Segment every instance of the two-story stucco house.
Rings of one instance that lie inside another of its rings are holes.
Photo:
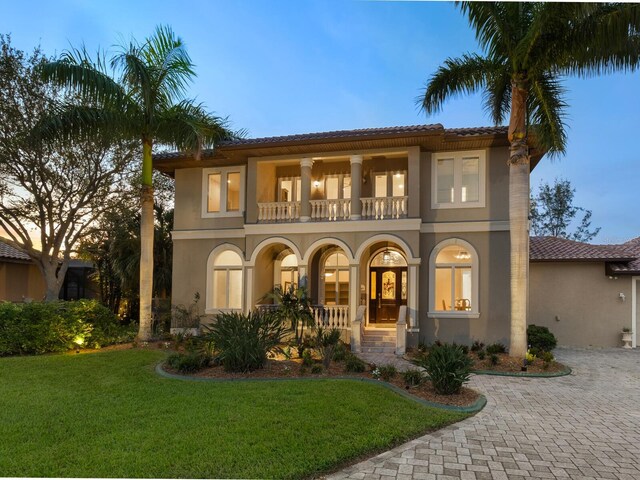
[[[265,301],[263,297],[278,284],[286,287],[306,277],[318,321],[341,328],[356,350],[373,345],[372,340],[387,342],[386,348],[402,352],[405,345],[437,339],[467,343],[473,339],[508,344],[510,331],[509,182],[507,127],[448,129],[435,124],[414,126],[338,131],[226,142],[196,158],[179,154],[156,155],[153,167],[175,177],[176,194],[174,231],[173,304],[189,304],[197,291],[202,296],[207,315],[223,310],[249,311]],[[532,169],[542,156],[532,149]]]

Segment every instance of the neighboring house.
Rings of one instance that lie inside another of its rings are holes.
[[[529,323],[548,327],[557,337],[560,344],[567,345],[612,347],[621,345],[621,332],[623,327],[628,327],[634,332],[632,346],[636,347],[640,308],[640,237],[620,245],[594,245],[553,237],[532,237],[530,247],[530,292]]]
[[[0,238],[0,301],[6,301],[21,302],[27,300],[40,300],[44,298],[46,289],[44,279],[39,269],[25,252],[10,243],[10,242]]]
[[[153,167],[176,178],[172,303],[190,305],[196,292],[201,293],[206,314],[230,310],[246,312],[265,302],[264,296],[278,284],[285,287],[306,277],[312,298],[319,305],[314,312],[318,321],[344,330],[354,349],[376,347],[402,352],[406,343],[431,342],[437,339],[467,343],[474,339],[508,344],[510,332],[509,153],[506,127],[446,129],[440,124],[330,132],[229,141],[196,157],[173,153],[155,155]],[[540,161],[541,153],[532,149],[531,169]]]
[[[39,268],[27,254],[12,242],[0,237],[0,301],[9,301],[18,302],[34,300],[39,301],[44,299],[46,292],[46,286],[44,278]],[[71,259],[59,296],[61,300],[74,300],[86,298],[90,299],[99,297],[95,284],[90,276],[94,269],[92,263],[76,259]]]

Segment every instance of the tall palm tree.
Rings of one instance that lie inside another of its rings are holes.
[[[637,4],[526,2],[461,2],[457,5],[467,17],[485,56],[471,53],[458,58],[449,58],[428,81],[424,94],[419,101],[428,115],[439,111],[448,97],[483,90],[485,107],[495,124],[502,124],[509,117],[508,138],[510,145],[509,167],[510,172],[509,207],[511,249],[511,331],[510,354],[523,358],[527,349],[526,335],[528,291],[529,239],[528,228],[530,160],[528,143],[534,142],[537,147],[554,155],[564,154],[566,141],[564,118],[565,101],[562,77],[568,75],[588,76],[618,70],[634,69],[639,59],[638,37],[640,14]]]
[[[139,340],[148,340],[151,335],[151,312],[153,265],[154,206],[152,176],[152,151],[155,143],[179,149],[199,152],[202,147],[213,146],[215,141],[232,137],[225,120],[209,114],[202,105],[183,98],[186,88],[195,76],[194,67],[181,39],[175,35],[168,26],[156,27],[154,34],[141,44],[135,41],[123,46],[108,63],[100,53],[94,62],[83,48],[65,52],[60,59],[45,64],[42,68],[43,78],[76,93],[83,99],[82,104],[65,104],[41,129],[46,132],[52,132],[70,138],[79,135],[108,135],[140,142],[142,147],[142,160],[140,290],[140,317]]]

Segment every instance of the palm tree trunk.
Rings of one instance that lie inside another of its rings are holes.
[[[143,170],[141,202],[141,237],[140,280],[140,304],[138,341],[148,341],[152,335],[152,313],[153,273],[154,216],[154,204],[152,180],[152,148],[150,140],[143,143]]]
[[[530,158],[528,153],[526,123],[526,109],[527,93],[526,84],[513,82],[512,87],[512,104],[509,130],[510,152],[509,164],[510,168],[509,200],[510,246],[511,325],[510,355],[515,357],[524,358],[527,351],[527,338],[526,334],[528,303],[529,238],[529,190]]]

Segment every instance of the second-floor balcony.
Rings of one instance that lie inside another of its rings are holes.
[[[361,198],[361,219],[370,220],[397,219],[407,217],[408,196],[399,196],[397,197],[373,197]],[[323,199],[321,200],[310,200],[310,221],[345,221],[351,219],[351,199]],[[258,203],[258,221],[262,223],[287,222],[296,222],[300,220],[301,202],[268,202]]]

